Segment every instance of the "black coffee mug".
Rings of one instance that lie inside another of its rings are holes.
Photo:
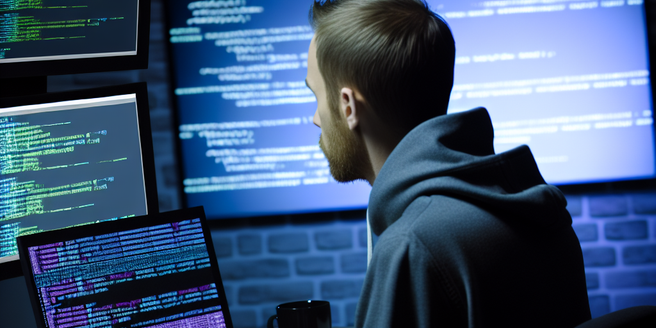
[[[307,300],[280,304],[276,308],[277,315],[273,315],[268,319],[267,328],[273,328],[273,320],[278,319],[278,328],[331,328],[331,318],[330,305],[328,301],[314,300]]]

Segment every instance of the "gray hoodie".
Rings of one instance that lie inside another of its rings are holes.
[[[545,184],[528,147],[522,146],[501,154],[494,154],[492,126],[487,111],[482,107],[470,111],[437,117],[423,123],[410,132],[393,151],[381,169],[371,191],[368,213],[371,229],[379,237],[367,273],[356,315],[355,327],[573,327],[590,318],[582,256],[579,242],[571,226],[571,218],[566,209],[566,199],[556,187]]]

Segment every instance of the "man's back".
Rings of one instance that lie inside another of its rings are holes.
[[[478,109],[465,113],[436,118],[421,125],[410,133],[393,152],[381,170],[371,195],[369,214],[374,231],[381,234],[370,265],[357,312],[356,326],[379,327],[383,326],[460,327],[572,327],[590,318],[581,250],[561,193],[553,186],[545,185],[526,146],[496,156],[484,148],[492,142],[491,126],[485,109]]]

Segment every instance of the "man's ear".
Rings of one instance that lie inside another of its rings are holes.
[[[340,91],[340,110],[347,123],[350,130],[354,130],[359,124],[359,114],[358,109],[356,106],[356,101],[354,93],[352,89],[348,88],[342,88]]]

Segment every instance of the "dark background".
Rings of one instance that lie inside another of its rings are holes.
[[[366,269],[366,228],[364,211],[233,220],[227,222],[212,221],[214,243],[235,327],[265,327],[267,317],[275,312],[275,306],[281,302],[311,298],[330,300],[334,325],[352,325],[355,309]],[[569,203],[568,209],[573,217],[573,225],[582,244],[591,309],[593,317],[635,305],[656,305],[656,188],[652,182],[639,183],[605,184],[563,187]],[[52,92],[142,81],[148,81],[151,122],[152,126],[160,212],[181,207],[175,144],[177,133],[173,123],[173,110],[169,89],[168,62],[163,0],[153,0],[149,69],[120,72],[55,76],[48,78],[48,90]],[[0,327],[35,327],[23,277],[0,282]],[[656,0],[650,0],[648,9],[656,7]]]

